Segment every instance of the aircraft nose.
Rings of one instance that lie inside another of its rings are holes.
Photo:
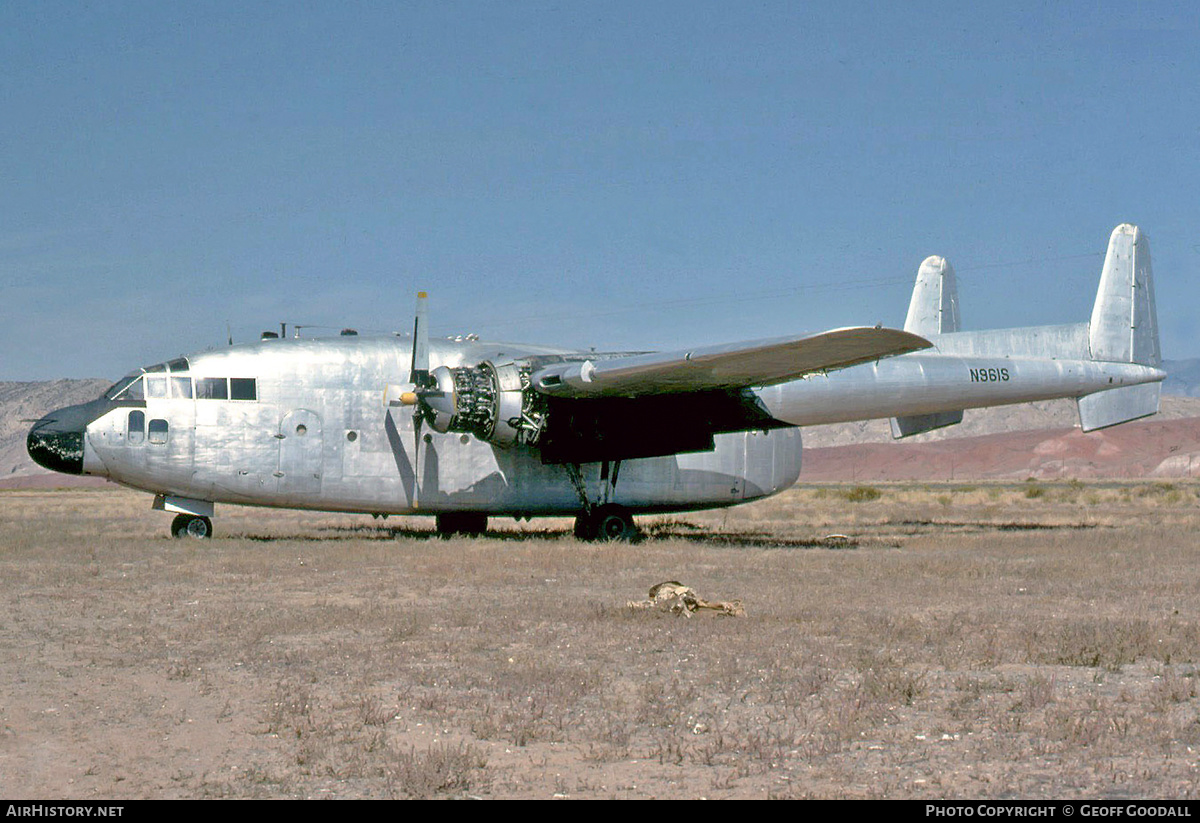
[[[37,421],[31,429],[27,437],[27,451],[34,461],[45,468],[62,473],[79,475],[83,474],[84,448],[84,431],[88,422],[72,419],[78,416],[70,413],[74,407],[69,407],[49,414]]]

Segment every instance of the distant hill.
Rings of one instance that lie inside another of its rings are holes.
[[[0,382],[0,483],[13,478],[53,474],[36,465],[28,456],[26,449],[26,439],[31,423],[26,421],[38,419],[54,409],[95,399],[110,386],[112,381],[100,379],[82,380],[63,380],[43,382]]]
[[[889,443],[870,442],[834,447],[804,449],[801,480],[810,482],[831,481],[875,482],[880,481],[936,481],[1058,479],[1171,479],[1200,477],[1200,417],[1166,419],[1156,416],[1085,434],[1077,428],[1004,432],[951,440]]]
[[[1163,385],[1163,389],[1166,394],[1191,397],[1200,397],[1200,358],[1178,360],[1163,360],[1163,368],[1169,374]]]
[[[888,420],[876,420],[808,427],[803,430],[804,447],[831,447],[870,443],[923,443],[1022,431],[1068,429],[1078,426],[1078,415],[1075,400],[1061,399],[965,411],[963,423],[897,441],[893,441]],[[1181,397],[1164,394],[1161,401],[1160,413],[1150,420],[1171,420],[1187,418],[1200,418],[1200,397]]]

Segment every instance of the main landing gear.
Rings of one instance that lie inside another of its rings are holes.
[[[577,515],[574,528],[574,536],[580,540],[603,542],[628,542],[637,536],[638,531],[630,512],[621,506],[606,504]]]
[[[488,516],[482,513],[471,513],[451,513],[436,515],[436,529],[438,534],[443,537],[462,536],[480,536],[487,532]]]
[[[208,517],[186,514],[179,514],[174,518],[171,528],[172,535],[177,538],[188,537],[198,539],[207,539],[212,537],[212,523]]]
[[[574,533],[576,539],[601,542],[628,541],[639,535],[630,510],[610,501],[615,497],[617,480],[621,466],[621,460],[601,462],[599,473],[600,500],[594,502],[589,495],[581,464],[566,464],[565,469],[583,508],[575,520]]]

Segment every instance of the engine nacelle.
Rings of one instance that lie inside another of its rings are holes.
[[[437,391],[423,394],[429,423],[438,432],[461,432],[473,434],[482,440],[502,446],[509,446],[516,442],[535,443],[540,432],[543,416],[535,407],[539,405],[539,398],[529,387],[529,367],[511,362],[500,366],[486,361],[474,367],[437,367],[430,374],[437,386]]]

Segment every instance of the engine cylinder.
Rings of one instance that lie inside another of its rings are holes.
[[[483,440],[502,446],[512,445],[519,437],[527,378],[523,378],[521,367],[514,363],[498,366],[486,361],[474,367],[439,367],[430,372],[439,391],[426,395],[425,403],[430,423],[435,430],[443,433],[453,431],[473,434]]]

